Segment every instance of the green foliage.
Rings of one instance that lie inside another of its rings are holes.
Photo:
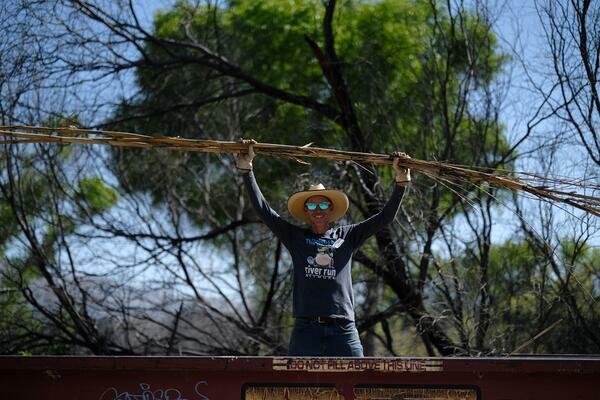
[[[10,238],[18,232],[18,228],[16,220],[14,218],[10,205],[4,200],[0,198],[0,255],[2,254],[8,240]]]
[[[600,251],[577,247],[573,242],[565,240],[556,255],[553,267],[541,250],[527,241],[510,241],[491,246],[489,256],[487,284],[483,284],[478,254],[473,249],[465,251],[455,263],[457,267],[450,273],[450,260],[445,261],[444,273],[454,275],[460,284],[453,292],[453,303],[462,305],[462,320],[454,320],[454,326],[462,326],[468,337],[473,340],[480,320],[470,318],[469,309],[476,309],[484,286],[489,296],[489,312],[491,320],[485,346],[495,353],[510,353],[556,321],[562,320],[557,326],[519,352],[552,353],[595,353],[598,347],[586,331],[600,326],[600,305],[597,300],[600,296],[597,279],[591,281],[589,277],[600,276]],[[440,296],[436,301],[443,309],[448,300]],[[440,285],[443,277],[439,276],[437,280]],[[453,314],[453,318],[458,318],[458,314]],[[454,284],[447,280],[450,287]]]
[[[46,338],[61,335],[53,324],[29,302],[24,293],[30,293],[48,284],[48,274],[52,275],[51,279],[65,280],[65,276],[60,276],[60,269],[52,266],[61,264],[60,258],[64,255],[64,245],[81,222],[79,211],[87,205],[91,214],[107,211],[118,199],[116,191],[108,186],[98,177],[86,177],[85,172],[79,171],[80,175],[75,178],[72,161],[77,154],[70,146],[40,146],[22,145],[11,154],[10,165],[2,159],[2,167],[7,168],[5,174],[0,176],[0,184],[6,196],[0,197],[0,316],[0,352],[7,354],[23,353],[40,354],[69,353],[69,346],[62,343],[48,343]],[[62,119],[48,120],[51,126],[64,126]],[[45,307],[50,306],[46,302],[54,300],[44,298],[36,300]],[[7,182],[10,173],[12,183]]]
[[[114,189],[107,186],[101,178],[97,177],[87,177],[79,182],[79,192],[93,211],[98,212],[104,211],[115,205],[118,199],[118,194]]]
[[[230,8],[224,17],[225,22],[223,28],[229,33],[236,44],[235,53],[239,52],[235,60],[243,69],[262,80],[282,89],[305,95],[317,95],[322,88],[322,74],[317,62],[305,40],[303,35],[314,36],[318,34],[322,17],[323,8],[319,1],[290,0],[284,1],[277,0],[255,1],[241,0],[231,2]]]
[[[75,114],[69,115],[54,115],[49,117],[43,122],[43,126],[47,127],[56,128],[76,127],[81,125],[79,116]]]

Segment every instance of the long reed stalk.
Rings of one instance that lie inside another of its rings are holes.
[[[412,158],[400,158],[399,165],[424,174],[432,178],[456,182],[486,183],[493,187],[525,192],[551,202],[566,204],[585,211],[596,216],[600,216],[600,197],[595,196],[600,190],[600,185],[560,178],[554,178],[516,171],[479,169],[435,161],[429,161]],[[72,143],[83,144],[97,144],[124,147],[149,148],[163,148],[175,150],[208,153],[237,153],[247,150],[248,145],[240,142],[212,140],[199,140],[165,136],[151,136],[124,132],[82,129],[70,127],[57,128],[14,125],[12,126],[0,126],[0,136],[5,137],[0,144],[52,143],[68,144]],[[361,164],[391,165],[395,157],[385,154],[363,153],[326,148],[314,147],[310,144],[301,146],[267,143],[258,143],[253,145],[256,155],[274,157],[283,157],[299,161],[303,158],[321,158],[339,161],[349,161]]]

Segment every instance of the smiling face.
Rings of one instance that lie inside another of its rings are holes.
[[[324,196],[316,195],[308,198],[304,205],[304,211],[310,219],[312,225],[328,225],[330,221],[330,214],[333,209],[333,204],[330,199]],[[325,209],[320,208],[320,204],[325,202],[329,202],[329,207]],[[312,203],[317,205],[314,210],[310,210],[307,203]]]

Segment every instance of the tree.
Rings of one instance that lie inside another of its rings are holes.
[[[323,10],[322,47],[305,32],[317,32],[306,17],[314,4],[299,2],[285,8],[281,2],[250,2],[238,1],[225,10],[209,7],[199,8],[183,3],[157,18],[156,36],[146,37],[143,62],[136,65],[142,90],[138,99],[123,105],[116,119],[121,127],[146,130],[149,122],[143,118],[151,113],[150,124],[187,133],[207,121],[227,138],[245,135],[268,141],[275,133],[281,137],[281,125],[300,133],[294,137],[361,151],[391,151],[399,143],[416,150],[415,156],[493,167],[507,164],[512,154],[494,117],[492,98],[486,94],[505,57],[494,53],[494,39],[484,17],[471,16],[464,8],[456,11],[433,4],[416,6],[410,3],[386,2],[345,5],[336,17],[336,1],[328,2]],[[432,192],[420,194],[431,201],[413,236],[414,240],[421,236],[424,255],[415,264],[403,257],[410,253],[408,241],[391,231],[379,233],[371,249],[356,254],[370,279],[390,287],[405,312],[417,327],[429,353],[451,354],[457,347],[428,311],[423,299],[434,240],[446,219],[455,216],[462,197],[437,185]],[[335,168],[319,165],[327,175],[340,176],[361,211],[352,217],[361,219],[375,212],[385,196],[377,189],[381,179],[390,180],[374,170]],[[107,20],[87,3],[81,2],[82,11],[118,30],[122,36],[132,35],[120,30],[125,24]],[[389,315],[373,309],[373,315],[364,315],[363,330],[369,330]],[[226,194],[205,208],[229,207],[224,215],[233,215],[238,202],[226,201]],[[230,169],[215,169],[209,179],[220,183],[231,174]],[[139,189],[147,189],[147,165],[138,174]],[[335,35],[332,21],[337,18],[343,26],[358,26]],[[487,106],[478,109],[470,100],[479,95]],[[168,178],[161,174],[155,177],[163,182],[177,182],[169,171]],[[123,172],[134,172],[136,167],[125,161]],[[477,188],[467,190],[467,195],[477,197]],[[474,151],[463,151],[467,144],[477,146]],[[230,103],[237,108],[231,121]],[[232,98],[225,106],[211,105]],[[281,193],[281,188],[276,186],[270,194]],[[398,29],[377,29],[387,24]],[[273,182],[260,173],[258,179]],[[373,79],[365,81],[365,73],[370,73]],[[192,87],[191,93],[179,88]],[[154,193],[160,200],[165,193]]]
[[[90,111],[78,116],[79,123],[138,132],[233,140],[243,136],[265,141],[321,145],[367,152],[390,152],[400,148],[421,159],[435,159],[482,168],[514,168],[519,141],[508,143],[500,118],[503,69],[510,59],[499,50],[489,11],[480,3],[469,9],[461,3],[394,1],[323,2],[279,1],[182,2],[157,14],[150,29],[145,26],[131,3],[78,0],[55,0],[41,12],[25,6],[42,57],[51,67],[44,78],[70,88],[85,86],[94,95],[80,96]],[[27,300],[21,303],[65,346],[59,351],[104,354],[284,354],[291,321],[289,257],[249,208],[231,158],[153,150],[37,148],[19,152],[8,146],[2,183],[11,221],[22,221],[10,235],[23,243],[19,263],[5,254],[15,274],[29,268],[41,277],[35,289],[47,302],[36,302],[31,281],[13,280],[9,283]],[[431,176],[416,176],[396,223],[378,234],[354,256],[358,324],[368,352],[405,353],[401,345],[415,334],[419,354],[493,354],[505,352],[522,337],[509,335],[507,324],[522,311],[503,306],[509,301],[506,266],[499,254],[512,245],[494,246],[492,233],[498,206],[511,201],[507,194],[485,185],[459,185]],[[355,222],[375,213],[387,197],[384,188],[394,180],[390,171],[365,165],[315,162],[308,166],[289,160],[256,160],[257,178],[275,209],[285,210],[285,195],[317,179],[346,190],[353,206],[347,219]],[[27,187],[24,172],[30,155],[44,166],[34,170],[50,185],[35,196],[24,196],[17,188]],[[554,255],[517,243],[515,273],[530,266],[528,253],[544,258]],[[126,81],[124,97],[104,102],[101,94]],[[582,292],[574,292],[570,307],[582,310]],[[10,351],[28,346],[9,333]],[[27,335],[43,344],[42,330],[29,329]],[[39,214],[27,215],[27,201],[35,201]],[[546,313],[535,314],[537,327],[548,321]],[[587,312],[580,313],[585,322],[594,325]],[[69,101],[60,115],[71,115]],[[112,111],[100,119],[99,111]]]
[[[548,93],[554,100],[552,106],[553,110],[561,120],[565,122],[568,128],[567,134],[574,134],[594,162],[600,166],[600,134],[599,130],[600,112],[600,82],[600,8],[597,3],[590,0],[580,1],[551,1],[538,3],[538,14],[543,23],[551,61],[554,82]]]

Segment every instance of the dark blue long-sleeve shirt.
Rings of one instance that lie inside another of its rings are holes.
[[[341,318],[354,321],[354,299],[351,274],[352,255],[368,238],[394,219],[404,194],[404,187],[396,185],[389,200],[380,212],[357,224],[347,225],[329,229],[323,234],[317,234],[308,229],[299,227],[284,220],[271,208],[258,187],[253,172],[249,171],[242,176],[249,193],[251,202],[262,220],[282,242],[291,255],[294,270],[293,309],[293,317],[324,317]]]

